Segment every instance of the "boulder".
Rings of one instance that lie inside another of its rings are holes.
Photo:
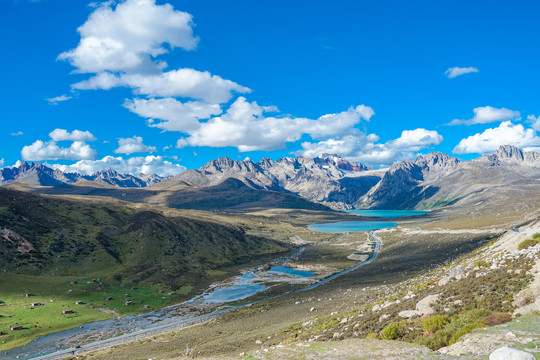
[[[449,283],[450,281],[463,279],[467,276],[465,270],[462,266],[458,266],[458,267],[450,269],[450,270],[447,275],[440,279],[438,283],[439,286],[443,286]]]
[[[462,279],[466,277],[466,273],[464,268],[462,266],[458,266],[458,267],[451,269],[449,273],[449,276],[454,278],[454,279],[458,280]]]
[[[435,295],[431,295],[427,296],[419,301],[416,305],[416,310],[420,312],[423,315],[431,315],[434,313],[434,309],[431,307],[439,300],[439,296],[440,295],[436,294]]]
[[[422,314],[420,311],[416,310],[405,310],[398,313],[398,315],[399,317],[407,319],[411,319],[415,317],[421,316]]]
[[[531,354],[527,352],[506,347],[502,347],[490,353],[489,360],[535,360],[535,357]]]

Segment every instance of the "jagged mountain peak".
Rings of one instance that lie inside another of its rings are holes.
[[[90,181],[122,187],[144,187],[162,181],[164,178],[154,175],[146,177],[138,177],[128,174],[119,174],[115,169],[110,169],[97,172],[91,175],[84,175],[76,173],[66,173],[59,169],[53,169],[41,163],[37,162],[31,163],[27,162],[23,162],[13,167],[7,167],[0,169],[0,184],[8,183],[17,181],[33,185],[44,186],[56,186],[64,184],[72,184],[82,180]]]
[[[452,157],[447,154],[440,152],[431,152],[424,156],[418,156],[414,163],[423,169],[428,171],[432,171],[445,170],[456,166],[461,162],[456,157]]]
[[[523,151],[520,149],[514,146],[510,145],[504,145],[499,147],[493,155],[497,156],[500,159],[506,158],[519,160],[523,160]]]
[[[486,162],[493,166],[499,166],[502,164],[510,164],[521,165],[521,164],[533,166],[540,166],[540,154],[536,152],[532,151],[525,152],[519,148],[511,145],[503,145],[498,148],[493,154],[483,156],[477,160],[481,162]]]
[[[336,154],[331,154],[323,153],[322,155],[315,159],[314,158],[315,162],[320,162],[322,161],[326,163],[326,165],[331,164],[341,170],[351,172],[360,172],[374,169],[363,164],[355,162],[351,162],[343,158]]]
[[[91,175],[92,176],[117,176],[122,175],[115,170],[111,168],[110,169],[99,171]]]

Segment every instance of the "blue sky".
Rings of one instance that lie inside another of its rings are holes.
[[[1,32],[4,51],[1,58],[3,113],[1,137],[0,164],[11,166],[19,160],[40,161],[65,170],[87,172],[113,167],[123,172],[174,174],[185,168],[197,168],[209,160],[225,155],[235,159],[305,155],[313,157],[328,151],[378,168],[434,150],[469,159],[508,143],[536,152],[540,147],[540,105],[538,101],[540,38],[537,22],[540,6],[537,1],[314,1],[310,2],[290,1],[172,1],[134,0],[92,3],[78,0],[0,0]]]

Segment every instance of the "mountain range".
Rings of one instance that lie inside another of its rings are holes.
[[[32,163],[24,162],[17,166],[0,168],[0,184],[4,184],[16,181],[32,185],[43,186],[56,186],[64,184],[71,184],[82,180],[93,181],[97,183],[106,184],[122,187],[145,187],[162,181],[166,178],[153,174],[142,174],[135,176],[128,174],[121,174],[112,169],[104,171],[97,172],[91,175],[84,175],[76,173],[66,173],[58,169],[53,169],[40,163]]]
[[[0,169],[0,184],[15,182],[41,186],[54,186],[53,190],[35,190],[39,192],[109,196],[120,197],[127,201],[158,203],[165,201],[167,206],[197,208],[197,196],[203,196],[207,201],[204,209],[219,209],[220,199],[227,199],[226,203],[238,209],[242,202],[257,201],[257,208],[262,204],[281,204],[295,204],[304,208],[313,208],[308,203],[295,200],[295,196],[336,209],[357,208],[398,209],[430,209],[449,205],[459,202],[466,205],[491,200],[493,196],[503,199],[516,196],[526,198],[531,194],[538,194],[540,183],[540,154],[532,151],[526,152],[512,146],[501,146],[495,153],[465,162],[441,152],[433,152],[410,161],[402,161],[385,170],[375,170],[359,163],[350,162],[336,155],[326,154],[313,159],[304,157],[273,159],[264,158],[257,163],[250,160],[237,161],[224,157],[209,162],[197,170],[188,170],[174,177],[164,178],[157,175],[138,175],[120,174],[113,170],[104,171],[89,175],[62,172],[38,163],[23,163],[19,166]],[[144,188],[152,191],[153,199],[148,192],[141,193],[113,191],[117,188]],[[106,191],[94,191],[99,184],[114,185]],[[79,184],[77,188],[67,188],[65,184]]]

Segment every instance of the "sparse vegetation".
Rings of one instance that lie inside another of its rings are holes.
[[[482,267],[486,268],[489,267],[489,263],[488,263],[484,260],[477,260],[474,264],[473,266],[478,268],[482,268]]]
[[[522,241],[518,246],[518,250],[522,250],[527,248],[532,247],[540,243],[540,233],[536,233],[538,234],[534,234],[532,238]]]
[[[451,345],[455,343],[463,336],[471,332],[475,329],[483,327],[486,327],[487,325],[480,323],[474,322],[476,323],[471,323],[464,326],[458,330],[458,331],[453,334],[448,343],[448,345]]]
[[[505,313],[496,313],[486,317],[483,321],[483,323],[488,326],[493,326],[505,323],[512,321],[512,315]]]

